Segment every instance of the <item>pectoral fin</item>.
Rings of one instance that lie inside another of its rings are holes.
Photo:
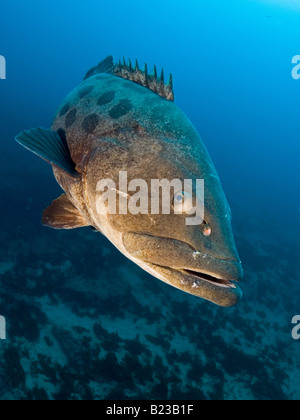
[[[54,229],[72,229],[90,226],[90,222],[87,221],[85,217],[81,214],[71,202],[65,194],[64,194],[53,202],[45,211],[43,215],[42,221],[43,225],[50,227]]]
[[[52,130],[37,128],[39,129],[34,129],[20,133],[16,138],[17,142],[29,150],[50,163],[57,166],[73,176],[77,176],[76,166],[71,157],[67,141],[63,133]]]

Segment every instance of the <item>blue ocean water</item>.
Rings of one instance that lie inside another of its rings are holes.
[[[292,78],[292,58],[300,54],[300,7],[298,1],[276,0],[190,0],[186,2],[175,0],[140,2],[133,0],[108,2],[68,0],[53,0],[49,2],[15,0],[1,4],[0,37],[0,55],[5,56],[7,79],[0,81],[1,172],[0,289],[0,313],[7,320],[7,339],[0,342],[0,399],[196,399],[300,399],[300,371],[299,342],[292,338],[292,318],[300,313],[299,250],[299,153],[299,103],[300,81]],[[54,231],[40,225],[41,213],[61,192],[53,177],[50,166],[19,147],[13,139],[22,130],[40,126],[49,127],[55,112],[65,96],[81,81],[87,71],[110,53],[117,59],[124,56],[164,68],[166,73],[173,72],[176,104],[188,115],[199,131],[216,165],[233,212],[233,227],[245,270],[244,298],[236,308],[228,309],[220,308],[171,288],[142,271],[118,253],[105,238],[86,229],[71,231]]]

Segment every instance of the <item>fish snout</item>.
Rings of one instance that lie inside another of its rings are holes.
[[[236,304],[241,297],[241,292],[236,283],[241,281],[243,277],[243,271],[241,263],[234,254],[231,258],[225,259],[221,258],[196,251],[189,245],[183,242],[177,240],[133,233],[127,233],[123,235],[123,245],[132,258],[148,265],[152,270],[156,272],[158,278],[164,277],[164,281],[186,292],[203,298],[211,301],[221,306],[232,306]]]

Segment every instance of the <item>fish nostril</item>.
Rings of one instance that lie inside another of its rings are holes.
[[[211,236],[212,232],[212,228],[208,225],[206,225],[203,230],[203,234],[206,238],[207,237]]]
[[[207,237],[211,236],[212,233],[212,229],[209,223],[205,220],[203,220],[202,227],[202,232],[205,237]]]

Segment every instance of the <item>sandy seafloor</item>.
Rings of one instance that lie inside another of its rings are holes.
[[[235,309],[224,309],[177,291],[145,273],[121,255],[102,236],[87,229],[72,231],[54,231],[40,226],[41,212],[60,192],[52,179],[51,170],[36,159],[36,166],[31,166],[19,159],[17,166],[7,164],[13,160],[13,155],[2,152],[1,157],[1,208],[0,253],[0,313],[7,318],[7,341],[0,341],[0,400],[33,399],[189,399],[300,399],[300,343],[291,339],[291,319],[297,312],[300,291],[296,231],[268,225],[268,214],[231,201],[237,242],[245,266],[244,299]]]

